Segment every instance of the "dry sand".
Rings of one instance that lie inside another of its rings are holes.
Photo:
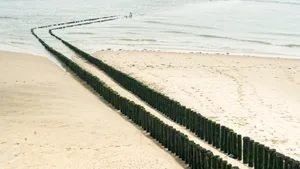
[[[169,53],[155,52],[121,51],[117,52],[105,51],[95,53],[94,55],[102,59],[107,63],[123,71],[128,73],[147,84],[187,106],[220,123],[232,128],[239,133],[245,136],[249,136],[257,141],[276,149],[280,152],[300,160],[300,60],[292,59],[269,58],[257,57],[249,57],[222,55],[190,54]]]
[[[152,140],[145,136],[143,132],[131,124],[116,112],[105,104],[96,96],[76,80],[69,74],[45,58],[41,57],[24,54],[5,52],[0,52],[0,168],[30,168],[34,169],[41,168],[45,169],[50,168],[68,168],[72,169],[81,168],[111,168],[122,169],[133,168],[137,169],[141,168],[158,169],[167,168],[174,169],[183,167],[171,155],[161,148]]]
[[[222,159],[227,161],[234,166],[236,166],[240,168],[241,169],[245,169],[249,168],[241,162],[229,157],[225,154],[216,149],[212,146],[198,138],[195,134],[192,133],[184,127],[174,122],[165,116],[155,109],[154,109],[146,103],[130,92],[123,88],[116,82],[102,71],[88,62],[78,56],[74,56],[73,59],[74,61],[86,70],[90,72],[94,75],[98,77],[113,89],[123,96],[136,103],[142,106],[149,112],[163,121],[164,123],[169,125],[173,127],[177,130],[184,134],[191,140],[200,145],[204,148],[208,150],[210,150],[216,155],[220,156]]]

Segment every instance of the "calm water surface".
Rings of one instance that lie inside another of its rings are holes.
[[[300,57],[300,0],[237,0],[217,1],[195,0],[113,0],[109,1],[99,0],[67,0],[63,1],[57,0],[0,0],[0,50],[16,51],[36,54],[49,55],[30,33],[30,28],[43,25],[102,16],[113,15],[125,16],[130,12],[134,13],[132,19],[126,19],[122,17],[118,20],[62,30],[55,32],[60,36],[89,52],[110,48],[115,49],[151,49],[165,51],[199,52],[226,53],[289,57]],[[37,31],[39,35],[57,49],[70,56],[73,54],[59,42],[50,36],[46,29]]]

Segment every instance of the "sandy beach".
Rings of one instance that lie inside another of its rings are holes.
[[[283,154],[288,155],[300,161],[300,116],[299,112],[300,104],[300,60],[279,58],[251,57],[222,55],[214,54],[191,54],[169,53],[145,51],[101,51],[93,54],[107,63],[127,73],[185,105],[216,121],[233,129],[244,136],[248,136],[259,142],[276,149]]]
[[[225,154],[221,152],[217,149],[211,145],[204,141],[198,138],[198,137],[183,126],[173,121],[162,114],[157,110],[153,108],[137,96],[125,89],[121,86],[109,76],[107,74],[100,70],[95,66],[91,64],[79,56],[77,55],[72,57],[72,60],[91,73],[96,76],[112,88],[112,89],[128,99],[135,102],[137,104],[142,106],[150,113],[161,120],[163,122],[174,128],[187,136],[189,139],[207,150],[210,150],[213,154],[218,156],[225,160],[232,165],[235,166],[239,167],[241,169],[247,169],[250,167],[245,166],[242,162],[229,157]]]
[[[1,51],[0,56],[0,151],[0,168],[30,168],[34,169],[39,168],[88,168],[92,169],[97,168],[137,168],[147,168],[156,169],[167,168],[174,169],[182,167],[173,156],[160,147],[151,139],[146,136],[141,130],[137,128],[125,119],[117,112],[109,107],[90,91],[67,72],[44,57],[36,56],[25,54],[5,52]]]

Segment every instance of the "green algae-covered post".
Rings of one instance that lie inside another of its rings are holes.
[[[232,158],[237,159],[238,154],[237,141],[238,143],[237,138],[238,140],[237,135],[237,133],[233,132],[232,138],[233,136],[232,140],[233,144],[232,150],[232,154],[235,156]]]
[[[210,144],[212,144],[212,140],[213,134],[212,130],[213,122],[210,120],[208,120],[208,126],[207,130],[208,142]]]
[[[178,144],[179,139],[178,138],[179,136],[177,132],[175,132],[174,139],[174,143],[175,147],[174,148],[174,152],[176,155],[177,156],[178,156],[179,142]]]
[[[222,163],[223,161],[221,157],[218,157],[218,164],[217,169],[221,169],[222,167]]]
[[[216,134],[216,141],[215,139],[216,145],[215,144],[216,148],[220,148],[220,141],[221,127],[219,126],[221,126],[218,122],[216,125],[216,132],[215,130]]]
[[[205,156],[206,150],[204,148],[200,148],[199,152],[200,150],[200,169],[204,168],[205,166]]]
[[[295,167],[293,168],[297,169],[300,169],[300,162],[298,160],[297,162],[293,162],[295,163]]]
[[[184,139],[185,135],[181,133],[180,132],[180,136],[179,140],[180,146],[179,156],[183,161],[184,159],[184,155],[185,157],[184,150],[185,146],[184,143]]]
[[[187,163],[190,164],[191,164],[192,160],[191,161],[192,157],[192,145],[193,141],[189,141],[188,146],[188,154]]]
[[[207,169],[212,169],[211,165],[211,161],[213,156],[213,153],[210,151],[206,151],[205,154],[205,164],[204,168]]]
[[[191,129],[190,129],[194,134],[195,132],[195,126],[196,112],[195,114],[192,110],[191,112],[191,117],[190,115],[191,119],[190,121],[191,125]]]
[[[270,151],[269,156],[270,154],[269,159],[269,165],[268,169],[275,169],[276,165],[275,163],[276,161],[276,150],[274,149],[270,149],[269,153]]]
[[[192,140],[190,143],[190,160],[189,164],[192,165],[194,164],[194,153],[195,145],[196,145]]]
[[[207,141],[208,141],[207,132],[207,127],[208,119],[205,117],[203,117],[203,132],[204,140]]]
[[[199,121],[199,134],[201,139],[204,140],[204,119],[202,115],[200,115],[199,118],[200,118]]]
[[[257,147],[258,152],[257,161],[258,165],[257,163],[258,169],[263,169],[264,165],[264,146],[262,144],[258,144],[258,149]]]
[[[192,162],[193,160],[192,164],[193,168],[196,168],[197,164],[197,147],[195,143],[193,146],[193,158]]]
[[[268,169],[269,165],[269,147],[264,146],[264,169]]]
[[[229,149],[228,153],[233,155],[233,156],[235,159],[234,154],[235,156],[234,151],[234,143],[235,145],[234,136],[234,132],[231,130],[229,130]]]
[[[194,125],[195,129],[195,132],[196,136],[200,137],[199,136],[199,126],[200,122],[199,119],[200,121],[199,116],[201,115],[197,113],[197,115],[195,112],[195,120],[194,118],[195,122],[194,120],[195,124],[195,127]]]
[[[187,115],[186,113],[187,117],[187,121],[186,126],[187,129],[191,129],[191,109],[187,109],[187,113],[186,111]]]
[[[218,166],[218,156],[213,156],[211,163],[213,169],[216,169]]]
[[[221,169],[227,169],[227,161],[222,161],[222,164]]]
[[[214,147],[216,144],[215,134],[216,126],[216,122],[212,121],[211,122],[211,132],[210,130],[211,136],[211,143]]]
[[[228,141],[229,143],[228,136],[229,132],[227,127],[224,127],[224,153],[228,153]]]
[[[253,148],[254,141],[250,139],[249,142],[249,159],[248,163],[249,167],[253,167],[253,163],[254,153],[253,155],[254,151],[253,150],[254,146]]]
[[[237,143],[237,158],[238,160],[242,160],[242,136],[239,134],[238,133],[237,140],[238,138]]]
[[[284,159],[284,169],[289,169],[290,168],[290,164],[289,166],[290,162],[290,158],[287,156],[285,156]]]
[[[276,153],[276,169],[283,169],[284,165],[283,164],[283,155],[279,153]]]
[[[258,142],[254,142],[253,146],[254,154],[253,152],[254,156],[254,169],[258,169],[258,145],[259,143]]]
[[[232,165],[231,164],[227,164],[226,169],[232,169]]]
[[[189,140],[187,136],[185,139],[185,161],[187,162],[189,158]]]
[[[224,126],[221,126],[221,130],[220,133],[221,131],[220,136],[220,150],[224,152],[225,144],[225,140],[224,142],[225,137],[224,134],[225,130],[224,132],[225,128]]]
[[[196,163],[196,169],[201,169],[201,148],[198,144],[196,150],[196,160],[197,158]]]

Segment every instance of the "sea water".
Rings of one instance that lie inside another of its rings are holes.
[[[56,31],[55,33],[84,50],[91,53],[100,50],[109,48],[115,50],[121,49],[140,50],[146,49],[150,50],[192,52],[217,53],[282,57],[300,57],[300,0],[228,0],[224,1],[214,0],[210,1],[202,0],[113,0],[109,1],[99,0],[25,0],[0,0],[0,50],[4,50],[46,55],[49,55],[30,33],[30,28],[40,26],[57,23],[111,15],[118,15],[119,19],[112,21],[65,29]],[[66,54],[72,55],[68,49],[48,34],[48,29],[37,30],[38,35],[47,41],[52,46]],[[123,18],[130,12],[134,13],[132,18]]]

